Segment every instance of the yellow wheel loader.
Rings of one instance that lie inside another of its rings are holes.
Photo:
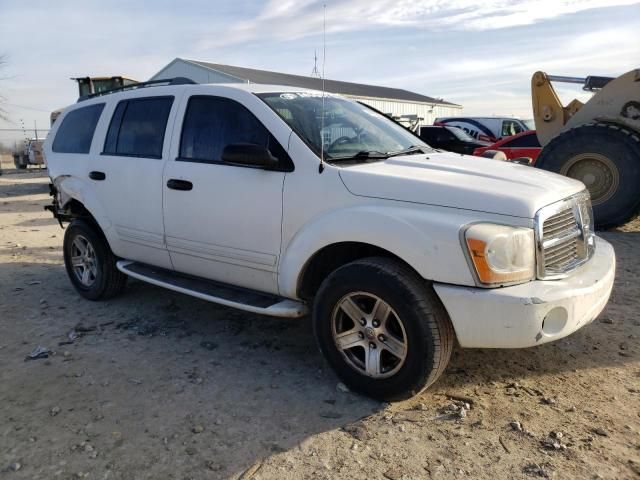
[[[532,102],[537,135],[543,149],[536,162],[536,167],[562,174],[582,181],[590,192],[594,213],[596,228],[608,228],[623,224],[635,217],[640,212],[640,68],[616,78],[590,76],[586,78],[553,76],[537,71],[532,78]],[[562,105],[553,87],[552,82],[583,84],[583,89],[595,93],[585,104],[575,99],[566,106]]]

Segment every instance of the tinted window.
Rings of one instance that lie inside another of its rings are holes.
[[[523,148],[540,147],[540,145],[536,134],[527,134],[520,137],[510,141],[506,142],[503,146],[505,148]]]
[[[105,104],[101,103],[77,109],[70,112],[65,116],[56,134],[52,147],[53,152],[66,153],[89,153],[94,132],[101,113]]]
[[[205,163],[220,163],[222,152],[227,145],[240,143],[260,145],[265,147],[286,166],[293,166],[286,152],[277,141],[252,113],[239,103],[228,99],[213,97],[197,96],[190,98],[183,124],[180,148],[180,159]]]
[[[435,138],[435,129],[427,127],[420,128],[420,132],[419,136],[425,141],[432,140]]]
[[[167,122],[173,101],[173,97],[153,97],[149,98],[127,100],[119,103],[112,118],[105,143],[104,153],[119,155],[158,158],[162,157],[162,150]]]

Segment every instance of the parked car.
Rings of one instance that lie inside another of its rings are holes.
[[[289,87],[251,84],[155,85],[95,96],[64,109],[45,143],[53,200],[50,210],[62,222],[70,222],[63,239],[64,262],[71,282],[80,295],[90,300],[104,300],[121,292],[129,276],[161,287],[250,312],[285,317],[311,315],[314,334],[326,359],[349,388],[379,399],[392,400],[412,396],[435,382],[445,369],[456,341],[461,347],[500,348],[529,347],[560,339],[593,321],[606,305],[614,281],[615,257],[611,245],[594,235],[589,198],[583,183],[555,174],[508,163],[433,150],[408,130],[368,107],[335,95]]]
[[[24,170],[30,165],[35,165],[44,166],[44,158],[42,148],[44,140],[42,139],[29,139],[22,142],[20,149],[13,153],[13,159],[16,169]]]
[[[462,129],[471,136],[482,141],[494,142],[502,138],[514,135],[532,129],[524,121],[519,119],[506,117],[448,117],[444,118],[436,118],[433,125],[444,125],[457,127]]]
[[[473,155],[480,156],[487,150],[495,150],[503,152],[509,161],[518,158],[527,157],[532,159],[532,164],[534,164],[542,148],[539,142],[535,131],[526,131],[513,136],[504,138],[491,145],[478,148],[473,151]]]
[[[432,147],[452,152],[463,154],[472,154],[475,149],[489,146],[490,143],[475,139],[459,128],[447,126],[424,126],[420,128],[419,135],[422,140]]]

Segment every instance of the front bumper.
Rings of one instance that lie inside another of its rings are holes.
[[[612,290],[615,274],[615,254],[612,246],[602,239],[596,237],[596,246],[593,258],[566,278],[559,280],[536,281],[509,287],[493,289],[484,289],[443,284],[434,284],[435,289],[449,314],[459,342],[462,347],[479,348],[519,348],[533,346],[563,338],[593,321],[605,307]]]

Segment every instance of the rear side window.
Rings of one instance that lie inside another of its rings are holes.
[[[540,145],[536,134],[528,134],[520,137],[507,142],[502,146],[505,148],[525,148],[540,147]]]
[[[161,158],[167,122],[173,101],[173,97],[151,97],[121,101],[118,105],[111,120],[105,143],[104,153],[113,155],[157,158]]]
[[[103,110],[105,104],[102,103],[76,109],[68,113],[64,118],[56,134],[52,147],[53,151],[59,153],[77,153],[84,154],[89,153],[94,132],[98,121]]]
[[[279,159],[283,167],[292,169],[293,164],[287,153],[275,138],[249,110],[237,102],[226,98],[203,96],[195,96],[190,98],[185,115],[182,131],[179,160],[203,163],[221,163],[222,152],[227,145],[243,143],[263,146],[270,150],[272,155]]]

